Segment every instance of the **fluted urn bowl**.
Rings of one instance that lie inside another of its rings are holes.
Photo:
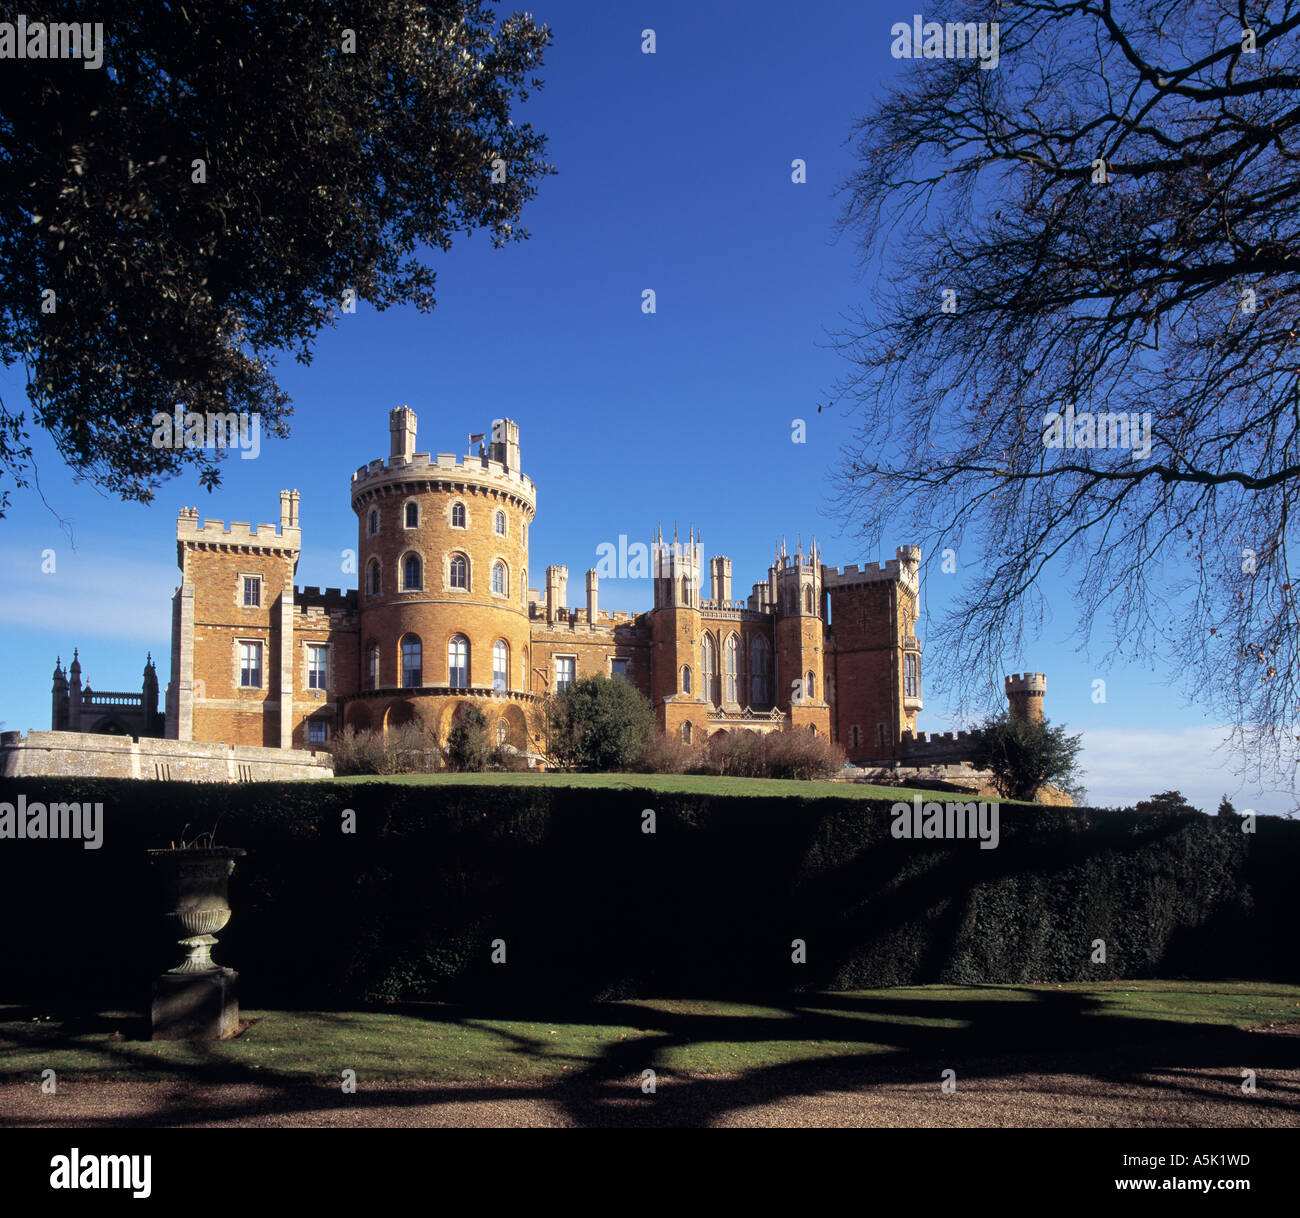
[[[246,851],[236,846],[186,849],[155,849],[148,852],[153,865],[160,870],[170,907],[165,916],[186,955],[181,964],[167,971],[172,974],[188,974],[210,972],[219,968],[210,955],[217,941],[216,933],[226,926],[232,916],[228,898],[228,884],[237,858],[245,856]]]

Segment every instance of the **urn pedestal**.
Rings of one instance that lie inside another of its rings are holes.
[[[168,923],[180,934],[178,942],[186,954],[180,964],[158,977],[153,984],[151,1011],[152,1039],[184,1040],[229,1038],[239,1030],[239,1018],[236,971],[215,964],[210,951],[217,941],[215,933],[229,923],[228,883],[237,859],[246,855],[242,848],[150,850],[151,861],[162,874],[169,901]]]

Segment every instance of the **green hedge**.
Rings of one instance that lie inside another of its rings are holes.
[[[231,883],[233,918],[216,951],[216,959],[239,969],[245,1004],[294,1004],[511,994],[564,998],[777,992],[938,982],[981,983],[1158,976],[1300,979],[1293,939],[1300,824],[1261,817],[1252,836],[1234,818],[1003,806],[999,848],[981,851],[976,842],[895,840],[888,801],[731,797],[537,786],[274,783],[235,786],[71,780],[0,780],[0,800],[103,802],[105,844],[0,840],[0,909],[5,920],[2,1001],[69,999],[139,1005],[152,976],[179,958],[163,927],[161,896],[144,850],[216,825],[217,843],[247,848]],[[505,940],[507,965],[491,964],[490,943]],[[345,807],[356,811],[357,833],[339,831]],[[1094,939],[1106,941],[1107,963],[1090,963]],[[806,941],[807,964],[790,961],[795,938]],[[656,811],[657,833],[642,833],[644,808]]]

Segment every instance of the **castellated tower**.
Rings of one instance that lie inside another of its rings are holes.
[[[1044,718],[1043,711],[1043,700],[1045,693],[1046,679],[1043,673],[1011,674],[1005,677],[1005,691],[1008,699],[1010,717],[1016,720],[1042,723]]]
[[[823,649],[824,631],[822,616],[822,575],[819,549],[814,541],[810,553],[804,554],[801,544],[793,555],[787,554],[783,542],[772,569],[773,597],[777,614],[775,628],[776,704],[789,709],[792,728],[816,727],[824,732],[829,730],[829,708],[826,698]]]
[[[666,543],[660,528],[652,545],[652,573],[654,589],[654,612],[652,616],[651,701],[661,711],[663,731],[683,738],[683,732],[689,733],[692,743],[701,743],[704,714],[702,695],[704,680],[701,669],[701,546],[692,526],[687,541],[679,541],[675,529],[672,541]]]
[[[917,546],[898,547],[895,560],[860,567],[822,568],[829,608],[827,640],[827,695],[834,706],[835,736],[853,762],[888,763],[901,760],[904,733],[915,733],[917,716],[923,706],[921,679],[921,644],[915,633],[919,609],[919,572],[921,552]]]
[[[527,748],[527,725],[523,705],[529,691],[528,529],[536,514],[535,484],[521,472],[518,424],[504,418],[493,421],[490,446],[465,457],[417,452],[417,417],[405,405],[390,412],[390,456],[361,467],[352,475],[351,502],[358,519],[360,599],[360,690],[347,702],[343,720],[358,729],[382,730],[420,717],[436,726],[444,740],[462,707],[477,703],[488,717],[494,739]],[[562,580],[556,590],[562,603],[564,593]],[[554,595],[548,572],[548,600]]]

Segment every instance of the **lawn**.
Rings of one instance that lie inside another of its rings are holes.
[[[550,1083],[570,1078],[628,1075],[649,1067],[668,1074],[721,1075],[790,1064],[848,1066],[854,1058],[886,1054],[899,1061],[959,1061],[1002,1053],[1126,1046],[1150,1039],[1300,1021],[1300,986],[1252,982],[1125,981],[1093,984],[897,988],[888,990],[802,994],[750,1005],[703,999],[663,999],[507,1010],[420,1004],[366,1011],[247,1011],[250,1026],[232,1041],[191,1044],[143,1040],[148,1031],[139,1014],[107,1012],[77,1017],[32,1008],[0,1007],[0,1082],[38,1081],[46,1068],[61,1078],[285,1082],[337,1081],[344,1069],[354,1069],[359,1080],[511,1082]]]
[[[460,773],[440,772],[383,776],[370,775],[341,777],[331,780],[342,783],[383,782],[416,785],[501,785],[575,787],[731,796],[793,796],[805,798],[842,798],[910,800],[914,794],[941,801],[969,798],[952,792],[931,791],[919,788],[900,788],[848,782],[791,780],[729,777],[706,775],[671,775],[616,773],[571,773],[557,772],[535,773]]]

